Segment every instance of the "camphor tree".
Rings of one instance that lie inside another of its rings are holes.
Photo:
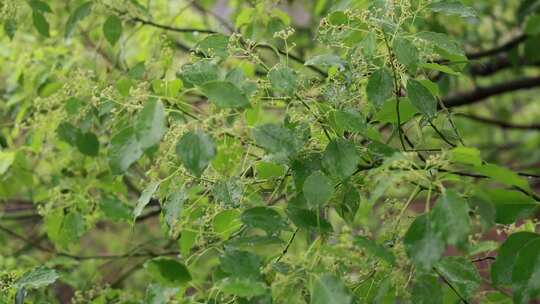
[[[0,3],[1,40],[0,61],[0,303],[309,303],[313,304],[390,303],[534,303],[540,298],[540,236],[537,218],[540,199],[540,106],[535,88],[540,86],[540,1],[442,0],[168,0],[5,0]]]

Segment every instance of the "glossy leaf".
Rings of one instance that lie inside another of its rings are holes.
[[[268,78],[270,82],[272,87],[276,92],[284,94],[288,96],[292,96],[295,92],[298,84],[297,79],[296,73],[290,68],[286,66],[281,65],[277,65],[270,70],[268,74]]]
[[[435,268],[441,273],[443,277],[451,283],[463,297],[470,299],[474,293],[480,286],[481,278],[472,262],[463,257],[446,257],[436,264]]]
[[[43,266],[40,266],[29,271],[23,274],[14,284],[17,289],[21,288],[30,289],[35,289],[47,286],[53,283],[60,277],[58,273],[53,269],[48,268]]]
[[[432,219],[429,214],[425,214],[417,217],[413,222],[406,233],[403,240],[406,251],[412,262],[420,269],[426,270],[431,268],[440,258],[445,248],[445,245],[443,237],[440,232],[434,229]]]
[[[218,80],[219,76],[219,72],[218,68],[215,63],[206,60],[202,60],[190,64],[186,64],[182,66],[181,71],[181,75],[186,82],[191,84],[199,86],[204,84],[210,82]]]
[[[540,277],[540,238],[536,238],[528,242],[520,249],[515,260],[512,271],[512,284],[513,298],[515,303],[520,303],[524,304],[536,300],[540,297],[540,280],[537,279]]]
[[[332,274],[324,274],[315,279],[311,287],[311,297],[310,304],[325,304],[329,303],[338,304],[348,304],[352,303],[352,297],[346,287],[343,283],[339,278]]]
[[[174,228],[179,220],[181,214],[183,210],[184,203],[187,201],[188,197],[186,192],[184,188],[181,188],[169,195],[164,205],[163,210],[164,218],[166,222],[170,229]]]
[[[32,17],[34,26],[41,35],[45,37],[49,37],[50,36],[49,31],[49,24],[48,22],[42,13],[35,11],[32,13]]]
[[[412,66],[418,62],[418,51],[415,45],[410,41],[406,39],[398,37],[394,40],[393,47],[394,51],[399,62],[404,65],[408,67]]]
[[[66,24],[65,29],[65,39],[70,38],[75,29],[79,22],[85,18],[90,14],[92,7],[92,2],[85,2],[75,9],[71,16],[69,18]]]
[[[103,25],[103,32],[105,37],[110,44],[114,46],[120,38],[123,30],[122,23],[121,19],[115,15],[110,15],[106,20]]]
[[[265,207],[254,207],[244,211],[241,216],[242,222],[249,227],[254,228],[258,228],[266,231],[269,235],[273,235],[277,233],[286,226],[286,224],[280,214],[276,211],[271,208]]]
[[[134,220],[141,215],[141,214],[143,210],[150,202],[152,198],[152,197],[157,190],[160,184],[159,182],[153,182],[146,186],[146,187],[142,192],[137,202],[137,204],[133,211],[133,214]]]
[[[211,81],[205,83],[201,85],[201,90],[203,94],[207,96],[210,101],[216,105],[221,108],[244,108],[250,106],[249,100],[242,91],[233,84],[229,82],[221,81]]]
[[[266,124],[253,129],[252,134],[255,142],[271,154],[276,159],[285,161],[290,157],[295,155],[300,148],[300,142],[293,132],[289,129],[273,124]]]
[[[216,155],[216,148],[212,139],[206,134],[199,132],[188,132],[182,136],[176,147],[176,152],[182,161],[183,165],[193,174],[200,177],[202,174]]]
[[[197,45],[197,49],[203,52],[206,56],[210,57],[215,56],[219,57],[223,59],[229,57],[228,50],[229,37],[225,35],[221,34],[211,34],[202,39]]]
[[[412,293],[412,302],[416,304],[443,304],[443,293],[439,282],[436,276],[428,274],[425,274],[418,277],[413,284]]]
[[[519,252],[530,242],[537,239],[540,239],[540,235],[530,232],[518,232],[510,235],[501,246],[498,251],[496,260],[491,266],[491,278],[494,285],[503,285],[510,286],[512,282],[512,272]]]
[[[386,101],[392,97],[394,93],[394,85],[392,76],[387,69],[382,68],[377,70],[370,76],[366,89],[367,96],[369,101],[375,106],[380,107],[384,105]]]
[[[407,83],[407,91],[410,102],[415,107],[421,112],[430,118],[434,116],[437,110],[437,100],[428,89],[419,82],[415,80],[409,80]]]
[[[164,105],[160,100],[151,100],[146,102],[142,110],[138,114],[135,123],[135,130],[138,142],[142,149],[146,149],[158,144],[166,131],[166,121]]]
[[[456,245],[465,241],[471,230],[471,226],[469,218],[469,207],[466,201],[461,198],[458,194],[448,189],[437,201],[432,212],[432,218],[435,230],[442,235],[447,244]]]
[[[116,134],[111,140],[108,156],[110,166],[113,174],[121,174],[125,171],[142,156],[144,150],[137,139],[136,134],[133,128],[129,127]]]
[[[433,2],[429,7],[432,11],[445,14],[446,15],[456,15],[461,17],[468,18],[476,17],[476,12],[470,7],[463,5],[460,1],[456,0],[442,0],[444,1]]]
[[[333,194],[334,190],[331,180],[327,177],[320,171],[314,171],[305,181],[303,187],[303,192],[306,199],[309,207],[313,209],[321,207],[327,203]]]
[[[383,260],[388,263],[392,265],[395,263],[395,257],[392,252],[383,246],[368,238],[363,236],[356,236],[354,240],[354,245],[364,250],[367,254],[375,256],[378,258]]]
[[[233,250],[229,250],[224,253],[220,258],[220,266],[223,271],[232,276],[237,277],[256,279],[260,277],[260,268],[262,264],[260,258],[256,255],[252,253],[245,251]]]
[[[329,143],[326,148],[323,155],[322,162],[323,166],[331,176],[334,176],[342,180],[346,179],[353,174],[356,170],[360,160],[359,154],[355,146],[352,142],[341,139],[338,139]]]
[[[166,286],[177,286],[182,285],[188,282],[192,279],[190,272],[184,264],[174,259],[170,258],[166,258],[160,257],[148,261],[144,265],[148,273],[155,279],[160,283]]]

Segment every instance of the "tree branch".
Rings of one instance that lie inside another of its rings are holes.
[[[509,122],[504,121],[491,118],[477,116],[472,114],[460,113],[454,113],[456,115],[473,120],[483,123],[488,124],[495,125],[503,129],[507,129],[528,130],[540,130],[540,124],[531,124],[527,125],[523,124],[516,124]]]
[[[518,45],[527,40],[528,36],[525,34],[521,34],[501,45],[488,50],[471,53],[465,54],[469,60],[473,60],[491,56],[510,51],[511,50]]]
[[[190,28],[182,28],[170,26],[158,23],[148,20],[143,19],[138,17],[134,17],[130,19],[132,20],[132,21],[140,23],[144,25],[148,25],[165,30],[170,31],[184,33],[191,33],[196,32],[210,34],[216,34],[219,32],[212,30],[208,29]]]
[[[524,89],[531,89],[540,86],[540,76],[535,77],[531,77],[514,80],[485,87],[478,87],[472,91],[460,93],[443,98],[443,102],[446,107],[455,107],[477,103],[490,97]]]

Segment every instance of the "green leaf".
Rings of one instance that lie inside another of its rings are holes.
[[[475,193],[485,200],[492,203],[495,208],[495,222],[502,224],[510,224],[515,222],[519,219],[529,216],[536,210],[538,210],[539,204],[529,196],[519,191],[509,190],[503,189],[491,188]]]
[[[145,298],[143,304],[160,304],[167,303],[171,299],[179,292],[180,288],[170,287],[164,287],[157,284],[150,284],[146,290]]]
[[[536,238],[528,242],[519,251],[515,260],[512,272],[512,287],[514,303],[526,304],[531,302],[540,298],[540,238]]]
[[[99,142],[97,137],[94,133],[90,132],[79,132],[77,135],[76,140],[75,142],[76,146],[81,153],[88,156],[97,156],[99,153]]]
[[[297,81],[297,77],[295,71],[288,67],[280,64],[278,64],[271,69],[268,74],[268,78],[274,90],[279,93],[282,93],[288,96],[292,96],[295,92],[298,85]]]
[[[38,0],[29,0],[28,3],[32,9],[32,10],[37,11],[43,13],[52,13],[52,11],[49,5],[46,3],[42,1]]]
[[[186,64],[182,66],[181,71],[181,75],[186,82],[190,84],[199,86],[205,83],[217,80],[219,79],[219,71],[217,65],[207,60],[201,60],[190,64]]]
[[[13,163],[15,159],[15,152],[5,151],[0,151],[0,176],[6,173]]]
[[[527,35],[534,36],[540,34],[540,15],[534,14],[536,15],[529,16],[526,22],[524,31]]]
[[[176,152],[182,161],[186,169],[199,178],[216,155],[216,149],[212,139],[207,135],[201,132],[188,132],[181,138],[176,147]]]
[[[162,284],[166,286],[177,286],[182,285],[192,280],[191,274],[185,265],[172,258],[166,258],[160,257],[150,260],[144,264],[145,268],[150,275],[155,279]]]
[[[338,56],[334,54],[324,54],[322,55],[318,55],[311,58],[305,62],[306,67],[307,66],[321,66],[326,67],[337,66],[344,67],[346,63],[344,60],[343,60]]]
[[[258,207],[254,207],[246,210],[242,213],[241,218],[242,222],[247,226],[252,228],[256,228],[264,230],[269,235],[274,235],[280,232],[286,225],[285,221],[279,213],[271,208],[267,207],[260,206]]]
[[[228,51],[229,37],[225,35],[221,34],[212,34],[208,35],[197,44],[196,48],[205,54],[206,56],[211,57],[217,56],[223,59],[227,58],[229,55]]]
[[[433,228],[433,224],[429,214],[424,214],[417,217],[410,226],[404,237],[404,244],[407,254],[415,265],[420,269],[427,270],[431,268],[440,258],[445,248],[444,240],[441,234]]]
[[[469,147],[461,147],[463,146],[454,148],[450,152],[451,160],[458,163],[471,165],[476,166],[480,166],[482,163],[480,152],[478,149]]]
[[[272,124],[266,124],[255,128],[252,132],[253,137],[256,143],[270,153],[272,158],[277,160],[286,162],[288,159],[296,155],[300,148],[300,141],[290,129]]]
[[[314,230],[319,230],[322,232],[330,232],[334,229],[329,222],[325,219],[321,218],[317,215],[316,211],[302,208],[290,208],[287,210],[287,214],[291,221],[299,228],[304,229],[309,231]]]
[[[440,233],[447,243],[452,245],[456,245],[460,244],[466,240],[471,230],[471,226],[469,218],[469,207],[466,201],[461,198],[458,194],[450,190],[446,190],[437,201],[432,213],[432,218],[435,230]]]
[[[252,253],[245,251],[230,249],[231,250],[226,250],[225,254],[220,257],[220,268],[226,273],[231,276],[255,279],[257,279],[261,276],[260,269],[262,265],[260,258],[256,255]]]
[[[139,198],[136,206],[133,211],[133,220],[135,221],[137,217],[139,217],[146,206],[151,201],[152,197],[157,190],[160,184],[160,182],[154,182],[147,185],[147,186],[142,192]]]
[[[361,248],[367,252],[368,254],[376,256],[376,257],[385,261],[391,265],[395,265],[395,256],[388,249],[383,246],[378,244],[374,241],[366,237],[362,236],[356,236],[354,240],[354,245]]]
[[[212,81],[204,83],[201,87],[201,92],[213,103],[222,108],[242,108],[250,106],[249,101],[244,93],[232,83],[224,81]]]
[[[364,132],[367,127],[366,122],[366,118],[361,114],[357,111],[353,109],[347,109],[345,110],[340,110],[335,112],[334,115],[335,122],[338,127],[344,130],[354,132]]]
[[[314,171],[305,181],[303,187],[303,192],[306,199],[309,207],[313,209],[320,207],[326,204],[332,196],[334,192],[334,188],[331,180],[327,177],[320,171]]]
[[[235,277],[233,278],[228,278],[224,279],[221,283],[221,291],[227,294],[236,295],[234,296],[249,298],[265,294],[267,292],[267,288],[265,284],[261,282],[251,280],[247,278],[241,278]]]
[[[419,82],[415,80],[410,79],[407,83],[407,87],[408,97],[412,105],[414,106],[421,112],[430,118],[432,118],[436,114],[437,110],[437,101],[435,97],[428,89]]]
[[[417,37],[425,41],[434,48],[435,51],[442,57],[451,61],[460,62],[466,62],[467,58],[463,49],[459,42],[454,39],[446,34],[433,32],[421,32],[417,34]]]
[[[53,213],[47,214],[46,219],[47,233],[50,239],[57,245],[63,248],[67,248],[72,243],[76,242],[84,233],[86,229],[85,224],[85,220],[82,214],[75,211],[64,214],[65,210],[61,209]]]
[[[444,0],[437,2],[433,3],[428,7],[434,12],[441,13],[447,15],[456,15],[465,18],[472,18],[476,17],[476,13],[474,9],[470,7],[464,6],[460,1],[456,0]]]
[[[332,274],[324,274],[316,278],[311,286],[311,292],[310,290],[311,297],[310,304],[326,304],[330,303],[335,304],[348,304],[352,303],[352,298],[349,291],[343,283],[339,278]]]
[[[396,55],[398,61],[405,66],[410,67],[418,63],[419,54],[417,49],[415,45],[410,41],[401,37],[397,37],[393,43],[393,48]]]
[[[448,281],[456,288],[460,295],[468,299],[472,297],[474,293],[480,286],[481,278],[472,262],[463,257],[450,256],[444,258],[435,265],[435,267],[442,275]]]
[[[29,271],[25,273],[14,283],[14,287],[17,289],[23,288],[28,289],[35,289],[47,286],[55,282],[59,277],[58,273],[53,269],[48,268],[43,266],[40,266]]]
[[[530,187],[527,180],[521,177],[516,173],[504,167],[499,166],[494,164],[483,164],[485,165],[477,166],[474,168],[476,172],[487,176],[496,181],[509,186],[515,186],[526,191],[530,191]]]
[[[61,122],[56,130],[58,136],[61,140],[66,142],[72,146],[77,148],[82,154],[90,156],[97,156],[99,153],[99,141],[97,137],[94,133],[90,132],[83,132],[78,128],[71,124],[67,122]]]
[[[285,167],[282,165],[266,162],[260,162],[256,164],[256,168],[257,176],[262,179],[268,179],[277,178],[283,176],[285,173]]]
[[[109,43],[113,46],[115,45],[120,38],[123,30],[122,23],[121,19],[115,15],[110,15],[106,20],[103,25],[103,32],[105,37]]]
[[[137,139],[134,129],[129,127],[122,130],[111,139],[108,156],[110,166],[113,174],[121,174],[126,171],[129,167],[141,157],[143,153],[143,149]]]
[[[394,87],[393,80],[392,76],[388,70],[384,68],[382,68],[375,71],[370,77],[366,88],[367,98],[374,106],[378,108],[384,105],[386,101],[392,97],[394,93]]]
[[[231,209],[222,211],[216,215],[213,219],[213,228],[216,233],[219,234],[222,239],[228,239],[229,235],[238,230],[242,225],[240,218],[240,212],[236,209]]]
[[[17,29],[17,22],[15,18],[7,18],[4,20],[3,27],[5,32],[10,39],[11,40],[13,40],[15,33]]]
[[[443,293],[440,285],[437,279],[437,277],[429,274],[425,274],[416,278],[415,282],[414,282],[411,294],[412,294],[412,303],[419,304],[443,304]]]
[[[424,64],[420,64],[419,67],[432,70],[437,71],[451,75],[455,76],[459,76],[462,74],[460,73],[455,71],[449,67],[448,66],[435,63],[422,63]]]
[[[184,204],[187,200],[188,196],[184,188],[181,188],[169,195],[164,205],[163,210],[164,217],[165,221],[170,229],[174,228],[179,220]]]
[[[100,206],[101,211],[105,214],[105,216],[113,220],[118,221],[123,220],[127,221],[131,220],[132,212],[129,206],[128,206],[117,199],[111,198],[106,198],[101,201]]]
[[[76,27],[78,23],[89,15],[91,11],[92,6],[92,2],[89,1],[84,3],[75,9],[75,10],[69,18],[66,24],[65,29],[65,39],[66,39],[70,38]]]
[[[298,228],[307,230],[309,232],[313,231],[317,231],[323,233],[331,232],[333,229],[332,225],[325,219],[320,217],[316,211],[307,209],[307,203],[303,197],[304,196],[299,195],[289,200],[286,211],[289,218]]]
[[[501,285],[510,286],[512,282],[512,272],[519,252],[530,242],[534,240],[540,239],[540,235],[532,232],[518,232],[510,235],[500,247],[498,251],[496,260],[491,264],[491,279],[494,286]]]
[[[135,130],[138,142],[142,149],[146,149],[158,144],[165,133],[167,128],[166,125],[166,119],[164,105],[160,100],[153,99],[145,103],[144,107],[138,114],[135,121]]]
[[[382,123],[391,123],[397,125],[397,117],[396,100],[388,100],[382,107],[375,115],[374,119]],[[402,124],[408,121],[414,117],[419,111],[413,106],[408,98],[400,98],[399,110],[400,116],[400,121]]]
[[[33,11],[32,16],[34,27],[37,29],[38,33],[45,37],[50,37],[49,30],[49,24],[41,12]]]
[[[356,148],[355,144],[344,139],[337,139],[330,142],[325,149],[322,160],[322,164],[329,174],[343,180],[351,176],[355,172],[360,161],[360,157]]]
[[[176,97],[179,92],[182,88],[183,87],[183,83],[181,79],[168,80],[164,80],[156,79],[151,82],[152,86],[152,90],[157,94],[167,97],[172,97],[172,98]]]
[[[131,79],[127,78],[122,78],[116,82],[116,88],[121,95],[125,97],[128,97],[130,92],[131,87],[133,87],[134,83],[135,82]]]
[[[216,200],[221,202],[229,206],[238,206],[242,197],[243,193],[243,187],[237,180],[229,179],[227,180],[221,180],[216,182],[212,190]]]

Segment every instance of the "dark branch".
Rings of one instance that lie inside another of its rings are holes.
[[[138,17],[135,17],[130,20],[140,23],[144,25],[148,25],[165,30],[170,31],[184,33],[192,33],[197,32],[201,33],[214,34],[219,33],[215,31],[207,29],[191,28],[183,28],[175,27],[157,23],[152,21],[143,19]]]
[[[477,116],[472,114],[456,113],[456,115],[483,123],[488,124],[495,125],[503,129],[507,129],[528,130],[540,130],[540,124],[527,124],[529,125],[521,124],[516,124],[509,122],[504,121],[491,118]]]
[[[469,60],[473,60],[482,58],[496,55],[498,54],[507,52],[511,50],[526,40],[529,37],[525,34],[520,34],[520,35],[505,43],[501,45],[494,48],[488,50],[471,53],[466,54],[466,55]]]
[[[531,89],[540,86],[540,77],[531,77],[527,78],[523,78],[512,81],[509,81],[485,87],[479,87],[469,92],[460,93],[443,98],[443,102],[446,107],[454,107],[472,104],[482,101],[490,97],[510,92],[526,89]]]

